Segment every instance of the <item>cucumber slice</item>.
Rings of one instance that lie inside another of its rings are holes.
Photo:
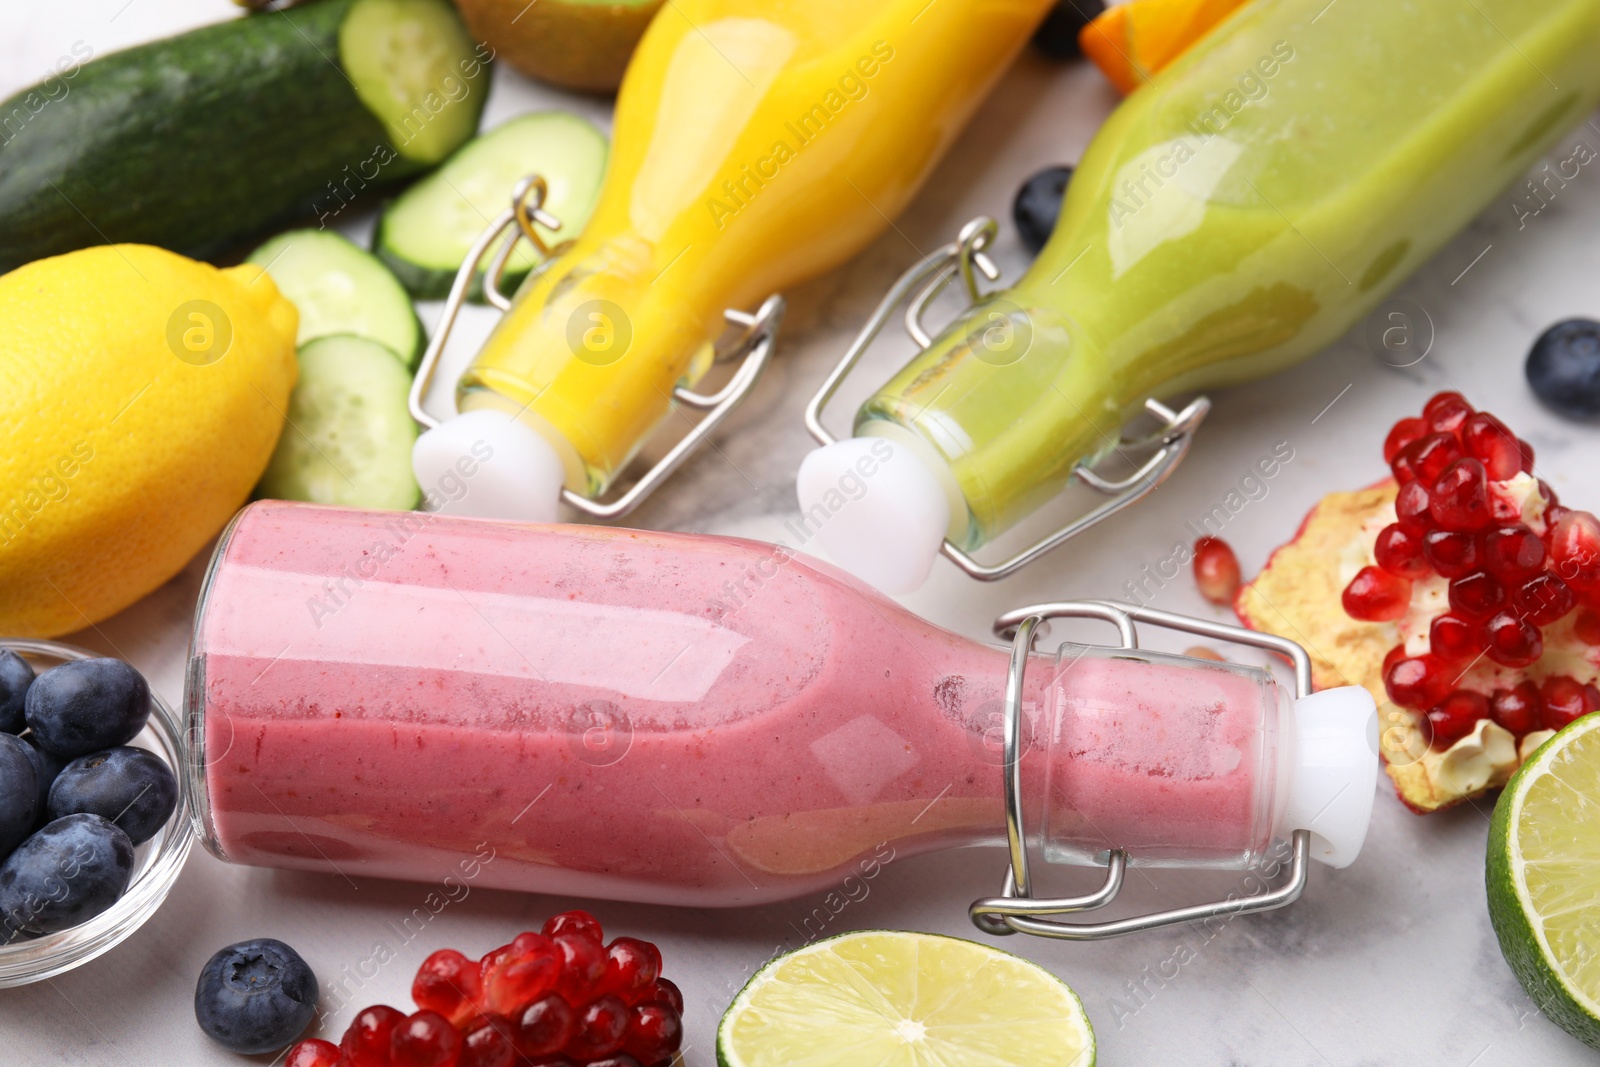
[[[538,226],[541,236],[550,244],[578,235],[586,224],[597,199],[609,149],[606,135],[586,120],[567,112],[547,111],[517,117],[467,143],[436,172],[419,181],[386,208],[374,239],[375,250],[416,297],[429,299],[444,298],[462,261],[489,221],[505,209],[517,181],[534,171],[544,176],[550,190],[544,207],[564,223],[559,234]],[[534,250],[524,241],[508,263],[503,287],[509,292],[538,262]],[[481,299],[481,273],[473,297]]]
[[[341,235],[331,231],[305,229],[286,232],[257,248],[248,260],[265,268],[281,291],[300,311],[298,346],[330,335],[353,334],[375,341],[399,356],[406,369],[415,368],[424,346],[424,334],[405,289],[382,262]]]
[[[374,341],[351,334],[319,338],[299,350],[300,377],[292,395],[286,424],[257,491],[257,496],[343,506],[406,510],[416,507],[420,495],[412,472],[411,453],[418,432],[407,408],[411,379],[390,351]]]

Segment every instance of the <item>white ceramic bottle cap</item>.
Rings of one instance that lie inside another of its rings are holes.
[[[1311,830],[1311,857],[1333,867],[1348,867],[1360,852],[1369,827],[1379,766],[1377,709],[1370,693],[1361,686],[1345,686],[1325,690],[1297,700],[1294,706],[1295,740],[1289,773],[1289,797],[1277,830],[1283,835],[1295,829]]]
[[[796,477],[802,525],[815,534],[831,560],[876,588],[895,594],[913,591],[926,580],[950,525],[948,496],[935,474],[907,447],[882,437],[859,437],[838,441],[807,454]]]
[[[439,502],[438,511],[449,514],[549,523],[556,522],[561,491],[565,482],[563,466],[554,449],[539,433],[502,410],[480,409],[460,414],[421,434],[413,447],[413,471],[424,494],[434,494]]]

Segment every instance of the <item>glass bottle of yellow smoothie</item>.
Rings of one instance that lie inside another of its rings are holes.
[[[664,8],[642,39],[619,92],[609,170],[594,214],[574,245],[528,281],[458,385],[459,416],[421,436],[414,463],[421,484],[431,485],[459,462],[487,461],[453,511],[553,520],[560,489],[597,498],[672,408],[674,389],[691,385],[709,368],[726,309],[743,309],[846,260],[880,233],[909,200],[1049,7],[1051,0],[678,0]]]
[[[883,588],[901,592],[921,584],[944,540],[963,552],[982,546],[1063,489],[1079,466],[1104,456],[1145,401],[1261,377],[1305,358],[1339,337],[1600,101],[1600,0],[1479,0],[1466,4],[1418,4],[1376,0],[1275,0],[1247,4],[1116,110],[1081,158],[1050,242],[1018,284],[980,299],[860,407],[853,424],[856,437],[812,452],[801,471],[801,509],[832,557]],[[851,502],[829,490],[869,458],[875,470],[867,491]]]

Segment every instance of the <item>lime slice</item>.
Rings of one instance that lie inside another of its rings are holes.
[[[766,964],[736,997],[718,1027],[718,1067],[1094,1067],[1094,1035],[1079,998],[1064,982],[1034,963],[985,945],[946,936],[900,931],[862,931],[817,942]]]
[[[1487,891],[1490,915],[1505,958],[1529,995],[1547,1016],[1583,1042],[1600,1049],[1600,954],[1595,953],[1595,930],[1600,927],[1600,713],[1578,720],[1544,744],[1511,779],[1497,805],[1490,830],[1487,866]]]

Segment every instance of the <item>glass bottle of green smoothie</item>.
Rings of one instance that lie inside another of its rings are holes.
[[[959,554],[978,548],[1061,491],[1079,468],[1104,456],[1145,401],[1262,377],[1309,356],[1337,338],[1480,211],[1600,99],[1600,0],[1475,0],[1459,3],[1358,0],[1259,0],[1242,8],[1115,111],[1089,146],[1073,178],[1053,237],[1019,283],[978,300],[860,407],[854,422],[855,438],[817,450],[801,466],[801,524],[843,565],[891,592],[920,585],[945,539]],[[840,479],[853,480],[864,492],[840,492]]]

